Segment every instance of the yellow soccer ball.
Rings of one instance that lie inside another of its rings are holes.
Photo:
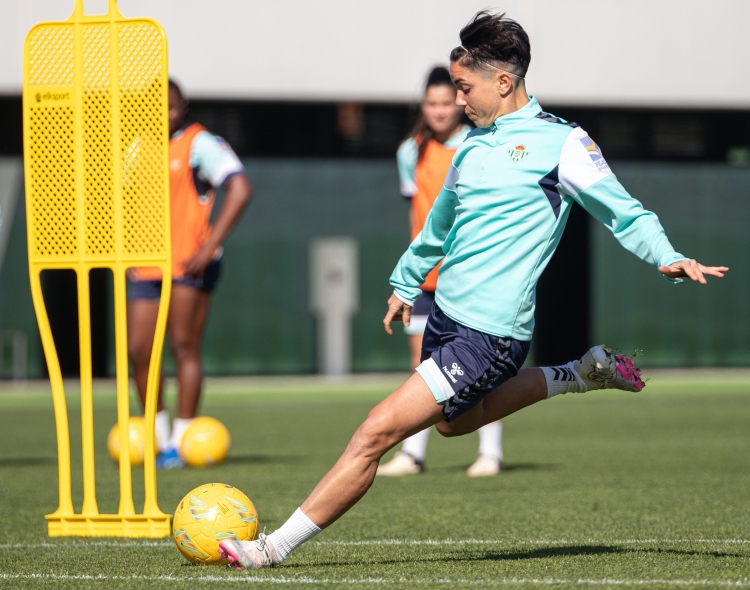
[[[131,465],[136,466],[142,465],[144,461],[145,445],[145,421],[143,417],[130,417],[129,422],[129,449]],[[116,423],[110,431],[107,440],[107,447],[110,455],[115,462],[119,464],[120,449],[119,424]],[[156,444],[154,440],[155,449],[156,451]]]
[[[208,465],[222,462],[226,458],[231,442],[231,437],[226,427],[220,422],[213,418],[204,416],[193,419],[185,432],[181,442],[180,455],[187,465],[194,467],[204,467]]]
[[[173,520],[173,537],[178,549],[187,560],[195,564],[226,564],[219,554],[219,544],[223,539],[245,540],[252,541],[258,532],[258,516],[254,506],[248,497],[239,490],[229,485],[218,483],[209,483],[194,489],[185,496],[176,509]]]

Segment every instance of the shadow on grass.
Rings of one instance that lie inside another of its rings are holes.
[[[573,545],[569,546],[551,547],[519,552],[487,553],[478,560],[516,560],[579,556],[585,556],[609,554],[644,553],[661,553],[674,555],[691,556],[734,557],[743,557],[743,555],[709,550],[704,551],[673,549],[652,547],[627,547],[608,545]]]
[[[571,545],[569,546],[543,547],[526,551],[486,552],[480,555],[474,554],[462,555],[455,551],[438,556],[395,559],[379,559],[365,560],[361,554],[357,556],[356,562],[351,562],[345,559],[338,561],[318,561],[313,564],[307,563],[296,563],[286,564],[284,568],[298,568],[321,567],[355,565],[392,565],[408,563],[465,562],[498,561],[517,561],[566,557],[614,555],[646,553],[661,553],[671,555],[691,557],[710,557],[745,558],[744,554],[722,552],[714,550],[697,551],[651,547],[626,547],[611,545]]]
[[[521,471],[552,470],[559,469],[562,465],[551,463],[511,463],[507,464],[503,463],[502,471]]]
[[[545,471],[559,469],[562,465],[551,463],[529,463],[503,463],[502,472],[527,471]],[[456,465],[447,467],[437,468],[432,471],[450,472],[465,471],[469,468],[469,464],[464,465]]]
[[[53,457],[21,457],[17,458],[0,458],[0,467],[20,467],[29,466],[34,467],[38,466],[56,464],[57,459]]]

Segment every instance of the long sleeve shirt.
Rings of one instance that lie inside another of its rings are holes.
[[[652,266],[668,265],[685,258],[672,248],[656,215],[648,211],[624,189],[610,169],[596,144],[581,127],[543,112],[535,98],[516,112],[499,117],[490,127],[474,129],[458,149],[444,183],[421,233],[414,239],[389,279],[398,298],[410,305],[421,295],[419,288],[428,272],[442,259],[435,301],[447,316],[464,325],[489,334],[526,341],[532,339],[537,282],[558,244],[574,201],[605,225],[624,247]],[[573,282],[563,288],[575,288]]]

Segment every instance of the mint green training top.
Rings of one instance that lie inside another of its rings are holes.
[[[411,306],[421,294],[420,287],[429,271],[442,260],[436,292],[436,303],[447,316],[460,324],[492,335],[529,341],[533,332],[537,282],[559,243],[571,207],[575,201],[606,226],[625,248],[652,265],[668,265],[685,258],[672,248],[656,215],[644,209],[618,182],[594,141],[579,126],[543,112],[534,96],[529,96],[530,102],[519,110],[498,118],[489,128],[474,129],[458,149],[444,183],[423,228],[398,263],[390,279],[396,296]],[[573,283],[560,288],[576,288]]]

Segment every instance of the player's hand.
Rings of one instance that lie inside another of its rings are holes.
[[[199,250],[197,254],[184,263],[184,269],[185,275],[195,278],[202,277],[207,267],[211,262],[213,260],[214,248],[208,248],[204,247]]]
[[[720,278],[724,278],[724,273],[728,271],[728,267],[722,266],[711,267],[705,266],[699,263],[694,259],[689,260],[685,259],[668,266],[660,266],[659,271],[669,278],[687,277],[701,284],[707,284],[706,275]]]
[[[403,302],[393,294],[388,301],[388,311],[383,321],[385,327],[385,331],[390,335],[394,334],[391,327],[391,322],[396,321],[403,321],[405,326],[409,326],[412,307]]]

